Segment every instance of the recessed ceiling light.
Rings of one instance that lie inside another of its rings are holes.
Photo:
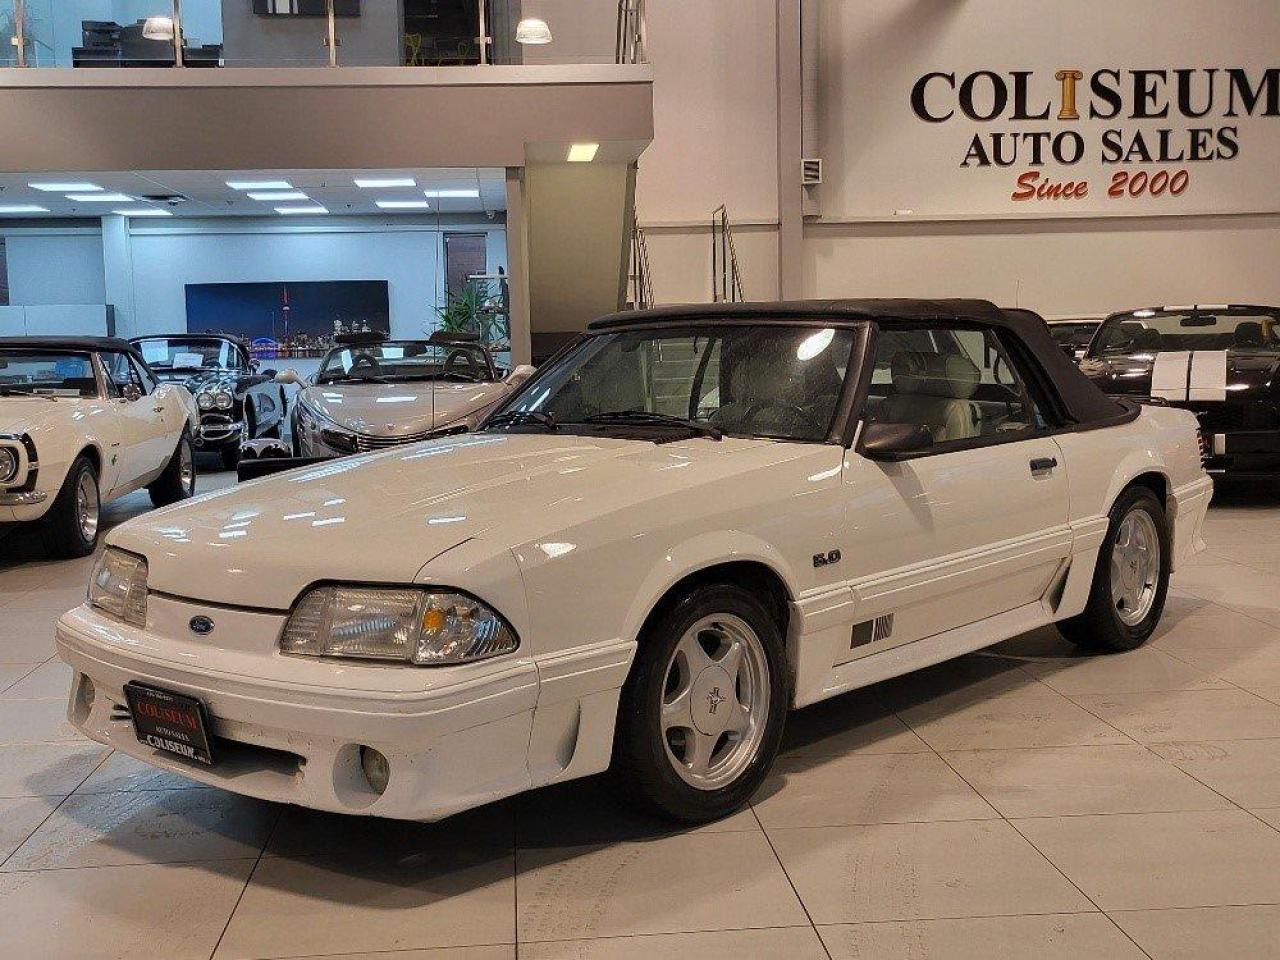
[[[305,207],[276,207],[275,209],[278,214],[285,215],[304,215],[308,214],[317,215],[323,215],[329,212],[323,205],[314,205]]]
[[[570,162],[591,162],[595,157],[599,148],[599,143],[582,143],[571,145],[566,159]]]
[[[96,184],[88,182],[30,182],[28,186],[39,191],[64,193],[73,192],[91,192],[103,190]]]
[[[46,208],[41,206],[29,204],[17,204],[13,205],[0,205],[0,214],[44,213],[51,212]]]
[[[416,181],[412,178],[355,178],[354,182],[357,187],[366,189],[416,187]]]
[[[442,198],[477,198],[481,195],[479,189],[447,189],[445,190],[428,190],[424,191],[425,195],[429,197]]]
[[[419,201],[415,200],[380,200],[375,203],[380,209],[397,210],[429,209],[430,205],[428,201],[424,200]]]
[[[247,193],[248,198],[258,201],[284,201],[305,200],[309,199],[306,193],[299,191],[274,191],[256,192]]]
[[[111,212],[116,215],[128,217],[167,217],[172,216],[171,212],[164,209],[151,207],[153,208],[128,208],[116,209]]]
[[[254,190],[293,190],[292,184],[285,180],[239,181],[227,180],[226,185],[232,189],[245,191]]]
[[[118,203],[127,203],[133,201],[134,197],[120,193],[102,193],[72,193],[67,195],[67,199],[74,202],[93,203],[103,202]]]

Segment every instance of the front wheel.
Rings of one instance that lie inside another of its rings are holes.
[[[162,474],[149,486],[148,491],[154,506],[159,507],[167,506],[193,496],[195,491],[196,474],[194,445],[189,432],[184,430],[173,455]]]
[[[43,538],[47,549],[52,555],[64,558],[77,558],[92,555],[97,545],[100,521],[100,496],[97,473],[91,461],[80,455],[73,463],[63,483],[56,500],[44,518]]]
[[[1059,624],[1060,630],[1069,640],[1086,649],[1114,652],[1132,650],[1142,645],[1153,633],[1162,613],[1168,588],[1170,547],[1167,517],[1160,501],[1152,491],[1144,487],[1130,487],[1123,492],[1111,510],[1109,528],[1100,550],[1088,603],[1083,613]]]
[[[746,802],[766,776],[779,749],[791,690],[782,635],[770,612],[751,593],[733,585],[716,585],[694,590],[669,607],[642,636],[633,669],[622,694],[613,761],[614,774],[623,781],[628,794],[663,815],[685,822],[704,822],[727,815]]]

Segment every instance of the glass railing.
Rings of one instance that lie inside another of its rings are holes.
[[[489,64],[575,64],[643,61],[643,0],[281,0],[0,0],[0,65],[48,68],[132,67],[443,66]]]

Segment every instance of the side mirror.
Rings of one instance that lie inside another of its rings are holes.
[[[142,396],[141,390],[136,384],[128,383],[121,388],[121,395],[124,400],[131,403],[140,400]]]
[[[908,455],[926,450],[933,446],[933,437],[931,431],[925,426],[918,424],[870,421],[864,424],[861,440],[861,450],[869,459],[889,461],[901,459]]]
[[[304,381],[300,374],[295,370],[291,368],[278,372],[269,372],[276,383],[287,384],[304,385]]]

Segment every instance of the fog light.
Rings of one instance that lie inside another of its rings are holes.
[[[362,771],[369,786],[379,795],[384,793],[388,785],[390,773],[389,763],[386,757],[375,749],[367,746],[360,746],[360,759]]]

